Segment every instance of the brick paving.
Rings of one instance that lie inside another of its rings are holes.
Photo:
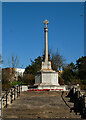
[[[70,113],[70,110],[63,101],[61,97],[61,92],[57,91],[29,91],[25,92],[22,92],[20,97],[13,102],[12,105],[9,105],[8,108],[3,108],[2,113],[3,118],[12,118],[10,119],[15,118],[22,119],[29,118],[27,119],[32,118],[37,119],[41,120],[39,119],[50,118],[55,118],[53,119],[57,118],[58,119],[63,118],[67,118],[65,119],[69,118],[73,119],[74,118],[78,118],[82,117],[79,115],[75,115],[75,113]],[[64,95],[64,99],[66,100],[70,107],[71,106],[72,108],[73,104],[69,102],[68,103],[69,99],[65,97],[66,92]]]

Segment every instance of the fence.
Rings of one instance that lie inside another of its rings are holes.
[[[86,96],[82,94],[80,90],[77,88],[73,86],[70,90],[70,91],[67,97],[70,97],[70,102],[73,102],[74,103],[74,107],[72,108],[70,108],[70,112],[72,112],[73,109],[76,114],[79,113],[80,113],[81,117],[86,119]]]
[[[21,84],[12,88],[8,91],[5,91],[7,92],[3,95],[1,101],[2,99],[2,108],[5,107],[7,108],[8,105],[13,103],[14,100],[19,97],[22,90],[22,85]]]

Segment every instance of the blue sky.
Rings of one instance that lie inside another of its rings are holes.
[[[75,63],[78,58],[84,55],[84,3],[82,2],[78,2],[70,3],[66,2],[46,3],[48,2],[40,3],[36,2],[38,3],[32,2],[34,3],[28,2],[13,2],[15,3],[8,2],[10,3],[3,3],[2,6],[2,55],[4,62],[3,66],[1,67],[8,67],[6,63],[6,58],[11,56],[11,54],[17,55],[18,56],[20,61],[20,65],[17,67],[21,67],[23,64],[23,68],[24,68],[30,64],[30,58],[33,60],[37,57],[42,55],[44,50],[44,26],[43,22],[46,18],[50,22],[48,25],[48,37],[49,49],[51,49],[53,53],[54,52],[58,51],[66,60],[66,63],[74,62]]]

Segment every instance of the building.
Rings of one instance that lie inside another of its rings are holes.
[[[23,76],[23,74],[25,70],[26,69],[19,68],[15,68],[15,75],[16,77],[21,76]]]
[[[18,76],[21,76],[22,77],[25,70],[26,69],[18,68],[3,68],[2,71],[2,81],[4,78],[5,82],[7,80],[11,82],[13,81],[17,81],[18,80]],[[5,79],[6,79],[6,80],[5,81]]]

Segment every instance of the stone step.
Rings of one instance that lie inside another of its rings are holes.
[[[2,114],[4,118],[80,118],[80,115],[75,115],[75,113],[70,113],[70,109],[66,106],[61,97],[61,92],[55,91],[29,91],[27,92],[22,92],[21,96],[13,102],[13,104],[8,106],[8,108],[3,108],[3,114]]]

